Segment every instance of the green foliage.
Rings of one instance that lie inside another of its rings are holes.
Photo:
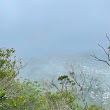
[[[36,82],[32,82],[28,80],[26,80],[22,83],[18,82],[20,81],[14,82],[12,83],[14,83],[13,86],[14,89],[11,91],[11,95],[10,93],[9,95],[7,90],[7,100],[6,98],[4,102],[5,102],[4,104],[3,101],[1,107],[0,105],[1,109],[0,110],[3,108],[3,110],[7,109],[8,107],[8,110],[16,110],[14,109],[19,110],[19,109],[22,110],[26,109],[28,110],[33,109],[33,106],[34,108],[36,104],[35,104],[36,102],[39,98],[41,94],[39,93],[41,93],[41,89],[40,85]],[[5,95],[5,94],[4,90],[2,93],[1,91],[1,96]],[[3,105],[5,104],[5,106]]]
[[[13,55],[15,51],[13,48],[9,49],[1,49],[0,47],[0,80],[2,80],[2,79],[7,77],[9,80],[14,77],[17,77],[15,76],[19,73],[19,69],[22,67],[21,62],[22,61],[17,61],[16,58],[16,56],[13,56]]]
[[[1,91],[0,92],[0,100],[2,100],[3,99],[5,95],[5,91],[3,90]]]
[[[32,110],[36,110],[37,107],[37,110],[64,110],[62,109],[69,110],[83,110],[83,108],[75,102],[75,97],[72,91],[60,90],[62,91],[50,92],[44,91],[39,83],[30,81],[31,80],[24,80],[24,82],[22,83],[19,82],[19,80],[15,82],[13,82],[13,88],[14,88],[11,93],[11,94],[8,95],[8,92],[2,91],[0,92],[0,96],[4,96],[2,97],[8,96],[5,99],[5,100],[0,101],[1,103],[0,110]],[[96,106],[92,106],[87,109],[89,110],[101,110]]]
[[[88,109],[89,110],[104,110],[106,109],[102,109],[102,108],[95,105],[91,105]]]
[[[68,77],[70,76],[64,75],[63,76],[59,76],[58,78],[58,82],[59,80],[62,87],[62,90],[66,90],[67,91],[69,89],[68,86],[72,87],[70,88],[72,89],[75,83],[73,83],[75,82]]]
[[[1,49],[0,47],[0,109],[3,109],[4,110],[4,106],[6,108],[9,103],[8,102],[13,95],[14,97],[14,91],[17,91],[17,88],[14,88],[14,84],[16,83],[14,79],[19,73],[19,71],[22,66],[21,61],[17,61],[16,58],[17,57],[13,55],[15,51],[13,48],[9,49]]]
[[[47,94],[47,95],[50,100],[50,101],[54,103],[56,101],[60,101],[64,99],[66,104],[68,105],[74,102],[75,99],[73,94],[69,92],[63,91],[62,92],[50,93]]]
[[[109,49],[110,51],[110,46],[106,49]]]
[[[61,76],[57,79],[60,80],[68,79],[68,76],[66,75],[62,75],[64,76]]]
[[[21,69],[22,67],[21,61],[17,61],[15,56],[13,56],[13,55],[15,51],[12,47],[12,49],[0,49],[0,110],[64,110],[85,110],[79,104],[75,102],[76,98],[75,94],[74,93],[74,80],[70,79],[68,75],[64,75],[59,77],[58,80],[59,81],[62,88],[57,91],[52,92],[48,90],[47,92],[44,88],[43,90],[42,86],[39,83],[35,81],[33,82],[29,80],[24,80],[22,83],[18,80],[13,79],[19,74],[20,67]],[[98,107],[94,105],[92,105],[86,110],[100,110],[100,107]],[[76,74],[72,72],[71,75],[72,75]],[[67,87],[70,86],[69,88]]]

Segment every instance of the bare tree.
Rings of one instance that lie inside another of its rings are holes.
[[[109,67],[110,65],[110,39],[106,33],[106,38],[107,38],[109,42],[109,46],[106,48],[105,49],[102,45],[98,44],[98,45],[103,51],[107,57],[107,60],[102,59],[98,57],[95,55],[91,55],[96,61],[100,61],[106,63]]]
[[[87,98],[93,86],[94,77],[91,75],[90,77],[88,73],[87,75],[83,70],[84,69],[79,66],[78,69],[78,71],[74,70],[74,68],[77,68],[72,64],[71,63],[69,68],[71,68],[69,72],[70,79],[72,79],[74,83],[74,85],[72,85],[74,89],[74,93],[77,101],[77,98],[84,106],[84,110],[87,110],[88,108]]]
[[[68,74],[67,75],[63,75],[58,78],[58,81],[60,81],[61,87],[60,87],[56,84],[55,83],[53,79],[52,82],[53,87],[54,87],[60,92],[62,92],[64,90],[68,92],[69,91],[70,91],[74,94],[75,100],[74,100],[76,104],[77,102],[77,101],[81,103],[82,103],[84,108],[82,109],[87,110],[88,108],[88,102],[87,104],[88,100],[87,102],[88,95],[90,94],[92,87],[93,89],[94,81],[94,77],[92,75],[86,74],[83,70],[83,68],[82,68],[75,63],[75,64],[69,61],[66,61],[65,66],[67,67],[64,67],[68,70]],[[77,70],[78,68],[78,72]]]
[[[110,67],[110,36],[109,38],[107,34],[106,33],[106,37],[108,41],[109,42],[108,47],[105,48],[105,47],[99,44],[98,45],[103,51],[106,56],[107,59],[106,60],[102,58],[97,57],[99,56],[93,55],[89,55],[91,56],[97,61],[99,61],[106,64]],[[110,86],[105,82],[103,82],[105,85],[106,86],[110,89]],[[103,102],[104,102],[102,99],[101,108],[103,106]],[[102,95],[104,94],[102,94],[99,96],[102,97],[103,100],[103,96]],[[109,102],[108,101],[108,103],[109,103]]]

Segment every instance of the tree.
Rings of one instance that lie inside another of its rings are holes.
[[[4,106],[6,102],[6,98],[8,97],[8,98],[12,96],[13,94],[10,93],[13,91],[14,91],[14,86],[13,86],[15,81],[15,77],[19,74],[19,71],[22,67],[23,69],[23,66],[21,62],[21,60],[16,60],[16,56],[14,56],[15,50],[13,48],[9,49],[6,49],[0,48],[0,107],[3,107]]]
[[[91,55],[96,61],[100,61],[106,63],[109,67],[110,65],[110,39],[106,33],[106,38],[108,39],[109,43],[108,47],[106,48],[105,49],[102,45],[98,44],[99,47],[102,48],[103,51],[107,57],[107,60],[102,59],[98,57],[95,55]]]
[[[1,89],[4,89],[4,85],[6,89],[7,86],[8,88],[8,86],[15,78],[19,73],[19,71],[22,67],[23,69],[23,66],[21,62],[21,60],[16,60],[16,56],[14,56],[15,50],[13,48],[9,49],[4,49],[0,48],[0,85]]]
[[[75,63],[74,65],[73,62],[66,61],[66,66],[68,67],[66,67],[68,70],[68,74],[64,75],[58,77],[58,81],[59,81],[61,86],[57,86],[57,84],[55,84],[55,83],[52,79],[52,84],[59,92],[66,91],[67,93],[69,92],[74,95],[74,99],[73,103],[75,104],[75,108],[78,109],[79,107],[80,106],[76,105],[80,103],[82,106],[81,110],[88,110],[89,105],[88,104],[88,96],[93,88],[94,82],[94,77],[92,75],[90,76],[83,71],[83,67],[82,69],[81,67],[77,65],[78,67],[78,71]],[[71,106],[68,107],[71,108]]]

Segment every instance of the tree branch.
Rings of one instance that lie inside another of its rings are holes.
[[[94,55],[89,55],[94,58],[96,58],[94,59],[98,61],[105,62],[109,67],[110,65],[106,60],[103,60]]]

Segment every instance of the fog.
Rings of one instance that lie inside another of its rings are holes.
[[[109,36],[110,34],[110,16],[109,11],[110,13],[110,6],[109,8],[110,1],[108,0],[101,1],[99,0],[90,0],[92,1],[84,0],[32,0],[0,0],[0,46],[2,47],[9,48],[13,47],[16,51],[18,56],[31,56],[40,55],[38,56],[45,55],[63,53],[63,54],[70,53],[82,52],[90,50],[97,50],[98,48],[97,44],[101,42],[105,46],[107,42],[105,36],[107,32]]]

